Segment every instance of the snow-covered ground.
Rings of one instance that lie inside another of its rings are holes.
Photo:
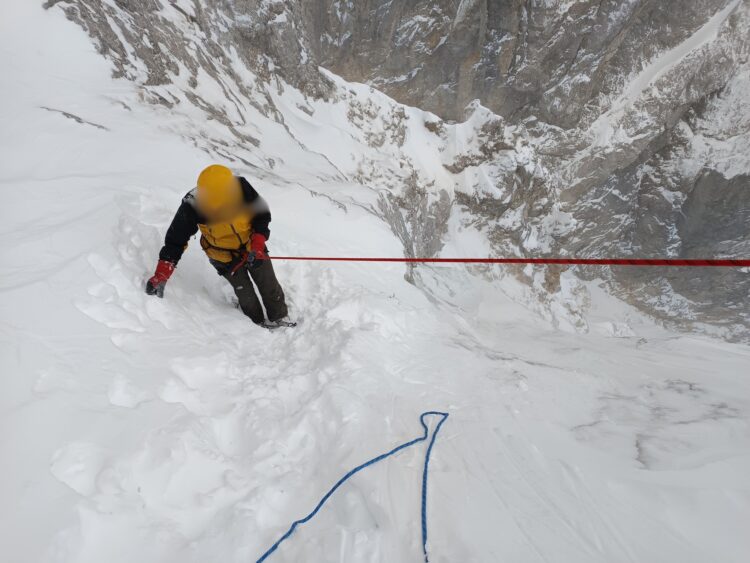
[[[750,514],[750,348],[666,332],[590,284],[589,334],[558,329],[523,306],[523,289],[510,279],[490,284],[461,267],[419,268],[421,288],[408,284],[399,265],[280,263],[275,264],[301,326],[292,331],[270,333],[256,329],[234,308],[229,290],[193,243],[169,284],[163,301],[145,296],[141,285],[154,266],[166,224],[200,169],[217,158],[184,140],[168,111],[141,104],[131,83],[110,79],[110,68],[78,27],[26,0],[9,0],[0,19],[0,163],[2,246],[0,252],[0,418],[0,553],[6,562],[253,562],[345,472],[361,462],[419,434],[418,414],[431,408],[451,413],[433,452],[430,481],[429,546],[432,562],[666,562],[746,561],[750,548],[747,525]],[[273,212],[271,250],[277,254],[402,255],[402,246],[385,223],[367,210],[374,196],[369,188],[333,176],[340,165],[291,142],[269,124],[263,150],[279,158],[275,171],[241,168],[270,202]],[[272,556],[271,561],[407,562],[421,560],[419,491],[424,449],[415,447],[358,475]],[[486,252],[477,236],[452,224],[447,252]],[[288,94],[288,126],[298,139],[315,144],[316,124],[292,112],[294,97]]]

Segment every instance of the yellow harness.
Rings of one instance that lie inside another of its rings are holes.
[[[224,263],[229,263],[239,256],[242,250],[246,250],[253,231],[251,225],[253,214],[250,210],[246,210],[230,221],[198,225],[202,235],[200,241],[201,246],[209,258]]]

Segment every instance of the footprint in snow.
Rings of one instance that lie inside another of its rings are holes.
[[[60,481],[81,495],[90,496],[96,492],[96,480],[104,465],[105,459],[104,453],[94,444],[82,442],[70,443],[59,449],[53,455],[50,467],[52,474]]]
[[[126,408],[136,408],[139,404],[151,400],[155,397],[150,393],[137,387],[130,379],[123,375],[117,375],[108,388],[107,395],[109,400],[112,405]]]

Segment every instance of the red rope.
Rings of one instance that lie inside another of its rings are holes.
[[[312,257],[272,256],[276,260],[313,261],[360,262],[428,263],[455,263],[490,264],[543,264],[603,266],[607,265],[626,266],[705,267],[728,267],[737,268],[750,267],[750,259],[605,259],[569,258],[437,258],[349,257]]]

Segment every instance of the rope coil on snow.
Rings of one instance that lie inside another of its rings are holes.
[[[425,420],[427,416],[439,416],[440,419],[433,432],[426,451],[422,477],[421,498],[421,516],[422,544],[425,563],[429,562],[427,550],[427,482],[429,461],[434,444],[441,427],[448,417],[448,413],[433,411],[428,411],[420,414],[420,423],[423,429],[423,435],[400,445],[391,450],[376,457],[352,469],[341,478],[334,485],[322,498],[311,512],[306,516],[293,522],[285,534],[278,540],[258,559],[256,563],[262,563],[287,539],[292,535],[298,526],[307,522],[313,518],[338,488],[350,478],[360,471],[418,443],[426,441],[430,436],[429,429]]]
[[[423,263],[456,263],[499,264],[546,264],[561,265],[626,266],[699,267],[722,267],[741,268],[750,267],[750,259],[632,259],[608,258],[600,259],[578,258],[445,258],[371,257],[309,257],[273,256],[273,260],[304,261],[368,262]]]

